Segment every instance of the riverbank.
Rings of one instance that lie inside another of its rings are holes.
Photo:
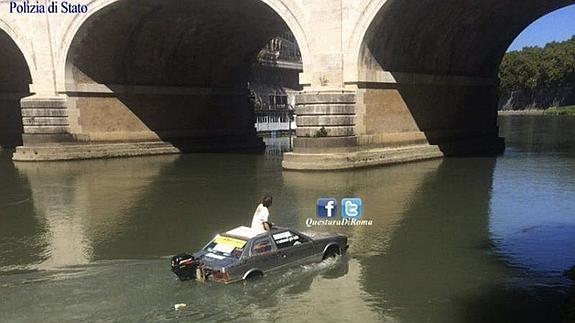
[[[545,115],[564,116],[575,116],[575,106],[567,106],[563,107],[555,107],[547,109],[544,113]]]
[[[502,116],[511,115],[543,115],[545,114],[545,110],[537,109],[528,109],[524,110],[500,110],[498,111],[498,115]]]
[[[537,115],[560,116],[575,116],[575,106],[565,106],[561,107],[553,107],[545,109],[536,109],[514,110],[502,110],[498,111],[498,115],[502,116],[511,115]]]

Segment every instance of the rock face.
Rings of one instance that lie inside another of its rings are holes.
[[[532,90],[517,90],[500,96],[498,106],[498,110],[514,110],[537,109],[545,109],[549,107],[571,105],[575,105],[575,84],[569,84],[560,87],[544,88],[540,88]]]

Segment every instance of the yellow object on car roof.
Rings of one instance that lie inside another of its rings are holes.
[[[245,246],[246,242],[245,240],[242,240],[234,238],[218,235],[217,235],[214,240],[217,244],[222,244],[232,246],[236,248],[242,249]]]

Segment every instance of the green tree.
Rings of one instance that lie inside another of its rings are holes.
[[[543,48],[539,47],[526,47],[519,51],[513,51],[506,54],[501,63],[499,71],[500,85],[500,90],[504,93],[515,90],[532,90],[536,88],[549,87],[557,87],[569,83],[575,83],[575,35],[570,39],[563,42],[553,42],[546,44]]]

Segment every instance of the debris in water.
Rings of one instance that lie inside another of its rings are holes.
[[[186,308],[187,306],[187,304],[181,303],[179,304],[175,304],[174,306],[175,310],[182,310]]]

